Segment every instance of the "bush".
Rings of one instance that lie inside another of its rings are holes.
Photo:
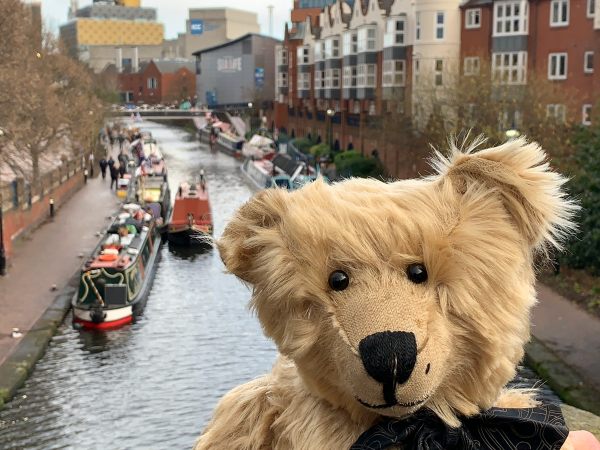
[[[295,147],[301,152],[305,154],[309,154],[310,152],[310,148],[316,144],[317,143],[307,138],[299,138],[301,139],[296,139],[294,143]]]
[[[338,176],[343,178],[352,177],[380,177],[383,173],[382,165],[378,159],[365,157],[360,152],[353,150],[339,153],[335,156],[334,160]]]
[[[576,149],[575,158],[576,165],[567,187],[571,195],[579,201],[582,209],[576,220],[579,225],[579,232],[568,244],[564,260],[571,268],[584,269],[596,275],[600,274],[600,151],[600,126],[593,129],[585,128],[576,133],[574,141]]]
[[[312,146],[309,151],[311,155],[312,155],[316,158],[329,155],[331,152],[329,145],[321,143],[316,145]]]

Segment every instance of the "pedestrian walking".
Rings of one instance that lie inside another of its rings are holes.
[[[108,160],[107,163],[108,167],[111,168],[114,166],[115,162],[112,156],[113,155],[111,155]]]
[[[116,190],[117,186],[117,182],[119,175],[118,169],[116,166],[113,160],[113,165],[110,166],[111,183],[110,188],[112,190],[114,184]]]
[[[102,179],[105,180],[106,176],[106,170],[108,166],[108,163],[104,156],[103,156],[99,162],[100,169],[101,171]]]
[[[119,133],[118,138],[119,145],[119,149],[122,151],[123,148],[123,144],[125,140],[123,133]]]
[[[93,178],[94,176],[94,154],[90,152],[89,159],[90,173],[90,177]]]
[[[127,171],[126,166],[125,164],[121,163],[119,165],[118,171],[120,179],[121,178],[123,178]]]

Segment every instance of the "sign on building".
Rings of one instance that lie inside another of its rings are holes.
[[[220,72],[229,73],[236,72],[240,72],[242,69],[242,58],[238,57],[234,58],[235,57],[226,56],[228,57],[218,58],[217,63],[217,70]]]
[[[256,68],[255,69],[255,86],[258,87],[262,87],[264,86],[265,78],[265,73],[264,68],[258,67]]]
[[[217,105],[218,104],[217,99],[217,95],[216,91],[212,91],[208,90],[210,91],[206,91],[206,102],[209,107],[212,107]]]
[[[199,35],[203,34],[204,30],[204,21],[199,19],[191,19],[190,26],[191,34],[194,35]]]

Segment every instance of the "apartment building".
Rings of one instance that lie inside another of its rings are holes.
[[[339,0],[320,11],[318,16],[306,15],[303,22],[294,22],[291,28],[286,27],[284,43],[276,49],[277,84],[273,118],[274,125],[297,137],[309,136],[323,140],[330,139],[333,146],[342,149],[356,148],[367,154],[377,153],[390,174],[400,174],[401,169],[398,165],[398,145],[387,141],[378,133],[371,132],[378,117],[393,112],[422,115],[425,122],[433,106],[422,102],[420,96],[425,89],[441,91],[458,70],[460,49],[460,0],[421,0],[417,3],[406,0],[357,0],[352,4]],[[292,17],[299,15],[292,10]]]
[[[477,74],[482,67],[489,67],[495,80],[501,84],[516,87],[535,82],[550,82],[559,94],[555,100],[549,98],[546,107],[547,114],[559,120],[590,125],[593,107],[600,97],[599,59],[600,55],[600,2],[596,0],[470,0],[461,6],[461,65],[463,75]],[[512,123],[518,127],[520,111],[510,111]]]

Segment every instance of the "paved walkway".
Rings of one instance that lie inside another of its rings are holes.
[[[553,291],[545,285],[538,284],[538,293],[539,303],[534,309],[532,334],[542,342],[568,365],[572,367],[586,382],[600,391],[600,320],[582,310],[573,303]]]
[[[14,256],[9,262],[8,274],[4,277],[0,277],[0,366],[20,341],[11,337],[12,328],[27,330],[31,328],[65,286],[84,261],[79,255],[89,255],[97,243],[99,238],[96,233],[104,230],[109,223],[107,217],[114,213],[118,206],[118,200],[114,192],[110,190],[110,175],[105,181],[100,177],[92,179],[69,199],[56,213],[53,221],[45,223],[31,235],[29,239],[19,242],[13,249]],[[57,287],[56,291],[50,290],[53,285]]]

